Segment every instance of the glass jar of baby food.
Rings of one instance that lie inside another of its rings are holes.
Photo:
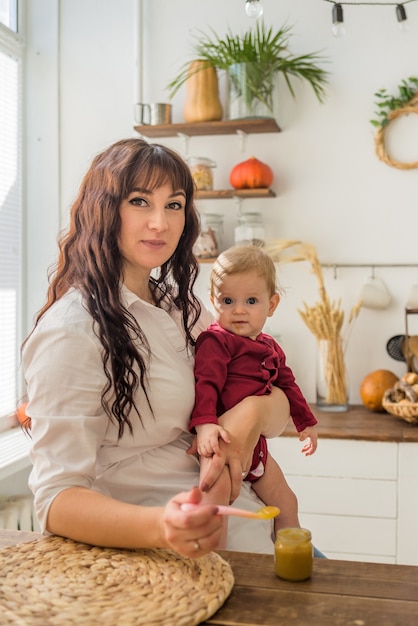
[[[265,242],[265,230],[261,213],[257,212],[253,212],[249,213],[243,213],[238,216],[238,224],[235,228],[234,235],[235,245],[253,245],[264,246]]]
[[[188,162],[197,190],[213,190],[213,168],[216,167],[216,163],[209,158],[201,157],[189,157]]]
[[[313,546],[311,540],[311,532],[303,528],[285,528],[277,531],[274,553],[274,560],[275,574],[282,579],[292,581],[300,581],[305,580],[311,577],[313,564]]]
[[[217,257],[222,248],[223,220],[223,216],[215,213],[203,213],[201,216],[201,231],[193,249],[193,251],[196,257],[201,259]]]

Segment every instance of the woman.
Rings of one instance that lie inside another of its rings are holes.
[[[204,506],[188,513],[181,509],[182,502],[200,503],[198,463],[192,449],[188,423],[194,400],[193,352],[196,337],[213,319],[192,292],[199,268],[191,250],[199,232],[199,220],[194,204],[194,187],[190,171],[181,158],[168,148],[129,138],[116,143],[94,158],[72,207],[68,231],[61,239],[57,266],[50,283],[48,297],[22,350],[29,402],[27,413],[31,419],[33,444],[30,483],[41,528],[47,532],[100,546],[170,548],[186,556],[201,556],[218,546],[222,524],[214,506]],[[279,391],[271,398],[248,398],[220,419],[231,434],[231,444],[224,445],[201,482],[201,490],[207,490],[216,482],[226,463],[229,467],[235,499],[241,488],[242,476],[251,464],[252,449],[261,433],[267,436],[279,435],[288,421],[289,409],[285,396]],[[227,548],[271,552],[270,527],[264,523],[236,521],[231,524]],[[259,508],[260,502],[244,487],[238,503],[245,508]]]

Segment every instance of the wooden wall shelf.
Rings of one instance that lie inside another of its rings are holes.
[[[271,133],[276,133],[281,131],[274,118],[244,118],[235,120],[212,122],[202,122],[174,124],[154,125],[138,125],[134,126],[135,130],[142,135],[149,137],[157,138],[179,136],[183,135],[190,136],[199,136],[224,135],[241,133],[248,134]]]
[[[237,198],[241,199],[254,198],[269,198],[277,196],[274,191],[268,188],[259,188],[257,189],[246,189],[238,190],[234,189],[222,190],[218,190],[196,191],[196,199],[224,199]]]

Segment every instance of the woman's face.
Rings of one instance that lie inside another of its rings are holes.
[[[129,282],[129,276],[136,281],[140,275],[148,277],[152,269],[159,267],[165,263],[172,255],[176,249],[185,225],[185,215],[186,197],[183,189],[174,189],[168,183],[154,190],[136,187],[121,204],[120,209],[121,225],[118,242],[120,251],[124,261],[124,276],[125,282]]]

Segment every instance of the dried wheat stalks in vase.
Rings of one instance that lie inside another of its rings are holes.
[[[341,405],[347,403],[347,396],[346,373],[342,335],[342,329],[344,321],[344,312],[341,305],[341,300],[331,302],[326,291],[321,266],[314,246],[299,241],[285,240],[278,240],[265,248],[274,261],[285,263],[304,261],[310,263],[312,272],[318,281],[319,289],[319,301],[311,306],[303,301],[303,309],[297,309],[306,325],[317,339],[319,354],[324,364],[324,376],[326,388],[325,404],[334,404]],[[361,301],[352,308],[349,319],[349,329],[358,315],[361,307]]]

